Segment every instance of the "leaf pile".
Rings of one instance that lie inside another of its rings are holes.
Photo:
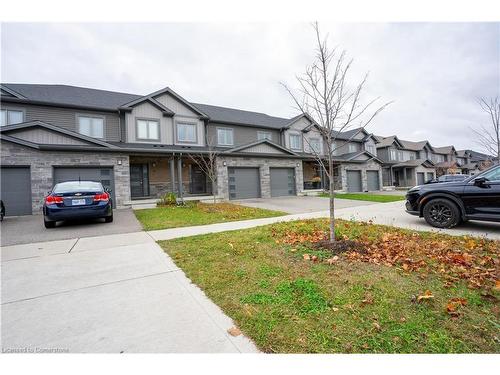
[[[365,252],[350,252],[346,254],[348,259],[390,266],[399,266],[405,271],[412,271],[431,272],[439,274],[444,278],[446,285],[450,286],[460,280],[466,281],[471,288],[491,287],[498,281],[500,273],[500,266],[499,262],[500,246],[498,242],[481,239],[473,239],[469,237],[434,236],[427,238],[418,233],[409,233],[397,230],[384,233],[380,237],[379,241],[365,242]]]
[[[398,267],[407,272],[435,273],[443,278],[446,286],[451,286],[462,279],[472,288],[497,288],[500,283],[500,242],[466,236],[451,236],[440,234],[421,233],[384,226],[361,223],[354,223],[337,220],[336,235],[344,241],[355,242],[359,244],[359,248],[351,248],[344,254],[347,259],[392,267]],[[276,225],[271,228],[271,233],[276,243],[292,245],[303,244],[312,248],[316,248],[328,239],[328,221],[302,221],[295,223],[285,223]]]

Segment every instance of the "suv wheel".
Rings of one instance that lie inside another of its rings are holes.
[[[423,215],[427,223],[434,227],[441,228],[450,228],[454,227],[460,223],[460,213],[459,209],[456,204],[446,199],[433,199],[425,205],[423,211]]]

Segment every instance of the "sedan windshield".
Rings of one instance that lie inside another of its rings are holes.
[[[53,193],[59,194],[71,192],[79,192],[83,191],[88,192],[100,192],[104,190],[101,183],[89,181],[70,181],[56,184],[53,190]]]

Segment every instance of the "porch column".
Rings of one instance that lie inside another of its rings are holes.
[[[392,164],[389,168],[390,180],[390,186],[394,186],[393,168]]]
[[[182,165],[181,154],[177,160],[178,178],[178,188],[179,196],[182,200],[183,195],[182,176]]]
[[[173,155],[172,157],[169,161],[170,165],[170,170],[171,188],[171,189],[174,194],[176,190],[175,183],[175,159]]]
[[[403,173],[405,185],[403,186],[407,187],[408,186],[407,181],[408,183],[407,178],[407,174],[405,166],[403,169]]]

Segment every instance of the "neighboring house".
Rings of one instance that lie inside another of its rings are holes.
[[[115,206],[122,207],[134,199],[155,198],[172,191],[185,195],[205,195],[216,194],[224,199],[238,199],[303,194],[306,190],[319,189],[329,186],[315,156],[324,154],[325,146],[315,123],[305,114],[290,119],[270,116],[262,113],[189,102],[168,87],[147,95],[138,95],[62,85],[14,84],[1,84],[1,192],[9,215],[39,213],[46,195],[56,182],[78,179],[98,180],[111,189]],[[382,161],[378,158],[375,138],[361,128],[338,134],[338,147],[335,154],[335,185],[337,190],[350,191],[380,190]],[[213,150],[217,151],[217,191],[213,192],[205,174],[188,155],[205,156]]]
[[[428,141],[415,142],[402,140],[395,135],[390,137],[375,136],[378,157],[383,161],[383,186],[410,187],[418,184],[422,184],[426,181],[435,178],[435,167],[434,163],[431,159],[433,149]]]

